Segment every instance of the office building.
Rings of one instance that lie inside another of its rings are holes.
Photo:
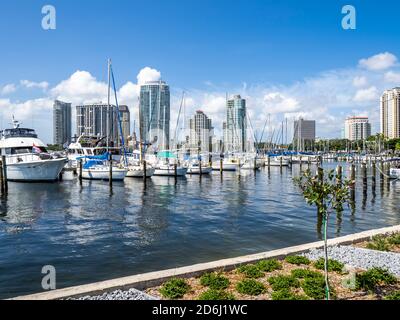
[[[368,117],[350,117],[345,120],[345,129],[344,127],[345,135],[345,139],[347,139],[351,141],[364,140],[371,136],[371,125],[369,122]]]
[[[71,128],[71,103],[66,103],[55,99],[53,107],[53,143],[60,146],[67,145],[71,142],[72,135]]]
[[[316,124],[315,120],[305,120],[301,118],[298,120],[294,121],[294,147],[299,151],[304,151],[311,148],[311,147],[315,141],[316,135]]]
[[[190,149],[197,149],[199,146],[201,152],[211,152],[211,145],[212,141],[211,140],[213,133],[212,123],[211,119],[206,116],[201,110],[198,110],[194,116],[189,119],[189,130],[190,128],[189,143]]]
[[[169,86],[163,81],[151,81],[153,82],[148,82],[141,86],[140,95],[140,128],[142,140],[147,143],[151,143],[154,150],[157,151],[166,150],[170,148],[170,93]]]

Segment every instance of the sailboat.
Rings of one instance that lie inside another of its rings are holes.
[[[113,166],[113,160],[108,151],[102,155],[94,156],[85,156],[76,158],[79,162],[85,160],[82,168],[82,178],[90,180],[107,180],[111,179],[116,181],[124,179],[128,171],[125,167],[127,166]],[[108,60],[108,107],[110,107],[110,99],[111,79],[112,79],[115,97],[119,127],[122,140],[123,149],[124,153],[125,165],[127,160],[126,153],[122,131],[117,94],[116,92],[114,76],[112,71],[111,60]],[[107,129],[107,151],[109,147],[109,133]],[[111,176],[109,175],[111,170]]]

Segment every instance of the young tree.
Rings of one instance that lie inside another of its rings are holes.
[[[342,213],[345,205],[351,205],[352,202],[349,191],[355,182],[347,179],[343,180],[341,172],[335,173],[334,169],[330,171],[325,176],[323,168],[318,168],[316,175],[313,175],[309,169],[304,172],[300,177],[294,179],[295,183],[300,187],[306,200],[309,205],[315,205],[317,208],[318,215],[322,216],[324,233],[324,257],[325,263],[324,267],[326,292],[326,300],[330,299],[329,279],[328,272],[328,255],[327,236],[329,216],[333,212]]]

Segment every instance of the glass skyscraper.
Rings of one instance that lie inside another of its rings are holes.
[[[53,143],[56,145],[62,146],[67,143],[68,145],[71,141],[72,134],[71,131],[71,103],[66,103],[55,99],[53,107]]]
[[[246,99],[242,99],[240,95],[236,95],[234,98],[227,101],[227,118],[224,124],[224,139],[225,151],[240,152],[245,152],[246,147],[247,133],[246,103]]]
[[[158,151],[170,149],[170,93],[169,86],[163,81],[150,81],[141,86],[140,95],[140,130],[142,142],[151,143],[153,150]]]

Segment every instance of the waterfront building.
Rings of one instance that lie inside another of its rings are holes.
[[[316,120],[304,120],[302,117],[298,120],[294,121],[294,144],[298,151],[304,151],[312,146],[315,141],[316,135]]]
[[[66,144],[68,145],[71,141],[72,136],[71,127],[71,103],[68,103],[57,100],[55,100],[53,106],[53,143],[56,145],[62,146]]]
[[[371,136],[371,125],[369,122],[368,117],[359,117],[353,116],[355,117],[350,117],[345,120],[345,129],[344,127],[345,135],[345,139],[347,139],[351,141],[364,140]]]
[[[125,144],[128,145],[128,139],[131,135],[130,128],[131,130],[130,121],[130,111],[127,105],[120,105],[119,108],[120,117],[122,130],[122,134],[124,138]]]
[[[189,127],[190,131],[189,138],[189,145],[190,149],[195,149],[199,147],[201,152],[210,152],[212,147],[211,146],[212,141],[211,140],[213,133],[212,120],[206,116],[202,110],[198,110],[194,116],[189,119]]]
[[[89,136],[97,136],[101,138],[109,137],[109,141],[114,143],[114,146],[118,145],[119,138],[118,118],[116,110],[117,110],[116,106],[112,105],[109,106],[100,102],[96,104],[89,104],[76,106],[76,121],[77,135],[79,136],[83,134]]]
[[[387,138],[391,139],[400,138],[400,87],[397,87],[390,90],[386,90],[383,94],[380,101],[380,115],[381,133]]]
[[[153,148],[157,150],[166,150],[170,148],[170,89],[166,82],[162,81],[150,81],[141,86],[140,93],[140,128],[143,141],[153,144]]]
[[[231,99],[227,101],[227,116],[226,121],[223,126],[224,126],[224,137],[225,151],[244,152],[246,151],[247,129],[246,106],[246,100],[242,99],[240,95],[236,95]]]

